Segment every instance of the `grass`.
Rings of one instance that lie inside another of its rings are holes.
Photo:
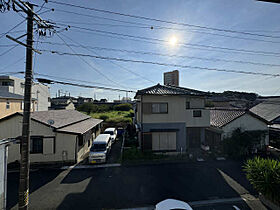
[[[102,119],[106,122],[122,122],[131,123],[132,121],[131,113],[133,113],[132,109],[131,111],[112,111],[97,113],[91,113],[90,116],[94,118]]]

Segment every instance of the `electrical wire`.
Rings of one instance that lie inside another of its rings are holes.
[[[115,65],[124,70],[145,80],[149,82],[154,84],[155,82],[145,77],[144,77],[137,73],[132,71],[131,70],[124,67],[110,60],[107,60],[114,65]],[[64,34],[64,36],[73,42],[77,43],[78,45],[79,46],[86,49],[91,52],[92,52],[97,55],[100,56],[99,54],[92,50],[92,49],[82,45],[76,41],[72,39]],[[71,44],[68,45],[71,46]]]
[[[6,32],[1,35],[0,38],[0,39],[4,36],[9,33],[16,28],[26,21],[25,19],[23,20],[10,29]]]
[[[181,31],[185,31],[191,33],[197,33],[210,35],[215,36],[225,37],[230,38],[244,40],[255,41],[271,43],[280,43],[279,41],[266,40],[253,38],[243,37],[234,36],[223,34],[219,34],[211,32],[201,31],[196,29],[192,29],[178,28],[162,26],[154,25],[153,26],[146,24],[140,24],[137,22],[130,22],[126,21],[116,20],[109,18],[98,17],[94,16],[94,17],[107,20],[108,19],[112,21],[123,22],[131,24],[136,24],[134,25],[120,25],[112,24],[100,23],[96,23],[90,22],[90,23],[70,21],[63,21],[57,20],[54,22],[59,23],[88,25],[93,24],[102,26],[117,27],[136,28],[154,30],[166,30]]]
[[[185,46],[200,47],[211,49],[216,49],[225,50],[233,52],[244,53],[256,54],[261,55],[280,56],[280,52],[259,51],[253,50],[241,49],[235,48],[221,47],[209,45],[195,44],[178,42],[179,45]],[[100,33],[108,34],[126,37],[139,39],[142,40],[154,41],[162,43],[169,43],[169,41],[167,40],[159,39],[155,38],[151,38],[140,36],[136,36],[128,34],[119,33],[110,31],[106,31],[102,30],[88,28],[71,25],[63,24],[57,24],[67,26],[71,28],[75,28],[83,30],[92,31]]]
[[[101,75],[109,81],[122,87],[125,87],[123,86],[117,82],[116,82],[113,80],[112,80],[104,74],[101,71],[94,67],[88,62],[80,56],[77,54],[76,54],[80,60],[81,60],[89,66],[95,71]],[[76,53],[75,50],[72,50],[74,49],[70,46],[68,44],[60,35],[56,33],[56,34],[65,44],[72,52]]]
[[[40,82],[42,80],[46,80],[47,82],[60,84],[64,85],[68,85],[87,88],[101,89],[113,91],[124,92],[136,93],[136,91],[130,90],[121,89],[105,87],[89,85],[80,84],[68,82],[64,82],[55,80],[50,80],[42,78],[35,78]]]
[[[218,28],[205,26],[197,25],[193,24],[176,22],[165,20],[153,18],[142,16],[128,14],[117,12],[106,10],[88,7],[89,6],[86,7],[63,2],[53,1],[55,0],[49,0],[50,3],[58,4],[60,5],[73,7],[82,9],[94,11],[104,13],[117,15],[127,17],[139,19],[164,23],[175,25],[176,25],[199,28],[204,29],[217,31],[224,32],[241,34],[245,35],[256,36],[271,38],[280,38],[280,36],[275,36],[263,34],[252,33],[248,32],[240,31],[235,30]]]
[[[129,62],[136,63],[149,64],[162,66],[177,67],[181,68],[205,70],[212,71],[225,72],[232,73],[245,74],[250,75],[254,75],[269,76],[280,77],[280,74],[274,74],[258,72],[246,71],[238,70],[226,69],[212,68],[195,66],[187,65],[182,65],[166,63],[155,62],[151,61],[137,60],[126,59],[111,57],[98,56],[86,54],[75,53],[71,53],[55,51],[45,50],[40,50],[42,51],[49,52],[53,54],[63,55],[74,56],[88,57],[105,60],[111,60],[123,62]]]
[[[75,47],[79,47],[87,49],[91,49],[117,52],[130,53],[145,55],[151,55],[168,57],[175,58],[185,58],[202,60],[218,62],[230,62],[234,63],[247,64],[265,66],[276,67],[280,67],[280,64],[261,63],[257,62],[245,61],[237,60],[233,60],[214,58],[208,58],[192,56],[179,55],[175,54],[166,54],[153,52],[141,51],[128,50],[124,49],[108,48],[103,47],[80,45],[82,44],[77,45],[73,44],[69,44],[69,46]],[[55,46],[62,45],[62,46],[66,44],[62,43],[54,42],[49,42],[41,41],[40,43],[53,45]]]
[[[7,65],[4,67],[0,69],[0,73],[2,70],[8,69],[7,68],[12,66],[18,63],[23,60],[24,60],[25,56],[24,56],[20,58],[19,59],[12,63]]]
[[[0,57],[8,53],[14,49],[14,48],[18,47],[18,45],[14,45],[14,46],[0,54]]]

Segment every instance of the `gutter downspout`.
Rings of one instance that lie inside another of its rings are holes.
[[[143,95],[141,95],[141,104],[140,102],[141,108],[141,126],[140,130],[141,128],[140,132],[141,136],[140,134],[141,141],[140,148],[142,151],[143,147],[142,149],[143,139]]]
[[[4,195],[3,204],[2,208],[5,210],[6,209],[7,197],[7,163],[8,149],[8,145],[6,145],[4,151],[5,155],[4,153]]]

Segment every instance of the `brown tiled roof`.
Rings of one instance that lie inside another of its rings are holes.
[[[136,96],[139,95],[188,95],[201,96],[205,96],[207,93],[200,91],[192,89],[181,87],[162,85],[158,84],[156,85],[145,89],[139,90],[137,91]]]
[[[91,118],[87,119],[78,123],[73,124],[68,126],[62,127],[64,128],[57,129],[57,132],[63,132],[79,134],[83,134],[94,127],[102,122],[102,120],[98,119]]]
[[[240,110],[228,109],[218,110],[212,109],[214,110],[210,110],[210,125],[214,127],[222,127],[234,120],[243,115],[247,112],[246,111]]]
[[[31,117],[32,119],[48,125],[48,121],[51,120],[55,121],[54,122],[51,126],[55,128],[59,128],[85,120],[91,118],[91,117],[78,111],[74,110],[50,110],[46,111],[39,111],[31,113]]]

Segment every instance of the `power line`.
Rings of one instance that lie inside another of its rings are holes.
[[[231,48],[225,47],[221,47],[209,45],[194,44],[188,43],[177,43],[183,46],[201,47],[205,48],[227,50],[232,52],[245,53],[256,54],[261,55],[278,56],[276,57],[280,56],[280,52],[279,52],[259,51],[243,49]],[[92,31],[100,33],[102,33],[114,35],[126,37],[139,39],[144,40],[150,40],[163,43],[169,43],[169,41],[155,38],[151,38],[140,36],[136,36],[128,34],[119,33],[110,31],[106,31],[102,30],[88,28],[70,25],[64,24],[59,24],[57,25],[62,25],[83,30]]]
[[[166,30],[185,31],[191,33],[197,33],[210,35],[215,36],[225,37],[230,38],[244,40],[257,41],[261,42],[274,43],[280,43],[279,41],[275,41],[269,40],[260,39],[244,37],[232,36],[230,35],[213,33],[213,32],[200,31],[196,29],[192,29],[178,28],[162,26],[143,24],[144,25],[137,23],[139,22],[133,22],[123,21],[115,19],[99,17],[94,16],[94,17],[107,20],[108,19],[112,21],[123,22],[131,24],[136,24],[134,25],[118,25],[114,24],[98,23],[87,23],[83,22],[67,21],[58,21],[56,20],[57,23],[79,24],[89,25],[90,24],[98,25],[102,26],[117,27],[136,28],[154,30],[162,30],[162,29]]]
[[[19,46],[17,45],[15,45],[9,49],[5,51],[1,54],[0,53],[0,57],[8,53],[14,49],[15,48]]]
[[[11,64],[9,64],[4,67],[0,69],[0,73],[2,69],[3,70],[9,67],[14,65],[23,60],[24,60],[25,56],[22,57]]]
[[[64,85],[68,85],[87,88],[101,89],[113,91],[126,92],[136,93],[136,91],[121,89],[105,87],[89,85],[80,84],[68,82],[64,82],[55,80],[51,80],[43,78],[37,78],[38,82],[47,83],[52,84],[50,83],[55,83]]]
[[[204,26],[192,24],[176,22],[147,17],[135,15],[128,14],[117,12],[106,10],[94,8],[86,7],[78,5],[76,5],[68,3],[59,2],[51,0],[48,2],[52,3],[67,6],[75,7],[77,8],[89,10],[103,13],[112,14],[121,16],[133,18],[146,20],[150,21],[154,21],[164,23],[176,25],[178,25],[190,27],[194,27],[198,28],[211,30],[223,32],[234,33],[246,35],[257,36],[271,38],[280,38],[280,36],[274,36],[270,35],[253,33],[241,31],[226,29],[211,27]]]
[[[0,39],[4,36],[9,33],[16,28],[26,21],[26,19],[23,20],[10,29],[6,32],[1,35],[0,38]]]
[[[280,64],[261,63],[257,62],[245,61],[237,60],[233,60],[214,58],[208,58],[192,56],[179,55],[175,54],[167,54],[152,52],[142,51],[138,51],[122,49],[109,48],[92,46],[87,46],[79,44],[80,45],[70,44],[68,45],[74,47],[79,47],[89,49],[103,50],[108,51],[119,52],[128,53],[132,53],[146,55],[152,55],[169,57],[178,58],[185,58],[202,60],[211,61],[217,61],[238,63],[245,64],[259,65],[264,66],[279,67],[280,65]],[[66,44],[55,42],[49,42],[41,41],[40,43],[48,44],[56,46],[59,45],[64,45]]]
[[[110,60],[109,61],[109,62],[128,72],[133,74],[141,78],[154,84],[155,82],[145,77],[141,76],[141,75],[136,73],[136,72],[131,71],[131,70],[124,67]],[[92,50],[89,49],[93,49],[85,46],[84,46],[79,43],[75,41],[69,37],[65,35],[64,36],[73,42],[77,43],[78,45],[79,46],[88,50],[91,52],[93,52],[95,54],[100,56],[99,54]],[[69,46],[71,46],[70,43]]]
[[[56,34],[65,44],[69,49],[77,55],[79,59],[80,59],[89,66],[95,71],[101,75],[109,81],[114,83],[115,84],[119,85],[119,86],[123,87],[122,85],[118,83],[113,80],[112,80],[104,74],[101,71],[94,67],[88,62],[80,56],[77,54],[76,53],[74,49],[70,46],[68,44],[61,36],[60,38],[60,35],[56,33]]]
[[[237,73],[242,74],[253,75],[270,76],[279,77],[280,75],[280,74],[275,74],[256,72],[246,71],[236,70],[226,69],[212,68],[195,66],[187,65],[182,65],[166,63],[154,62],[150,61],[138,60],[125,59],[112,57],[108,57],[98,56],[86,54],[80,54],[74,53],[76,54],[70,53],[56,51],[42,50],[41,51],[49,52],[54,54],[63,55],[75,56],[90,57],[98,59],[107,60],[111,60],[123,62],[128,62],[137,63],[148,64],[164,66],[168,66],[175,67],[191,69],[197,69],[201,70],[216,71],[220,72]]]

